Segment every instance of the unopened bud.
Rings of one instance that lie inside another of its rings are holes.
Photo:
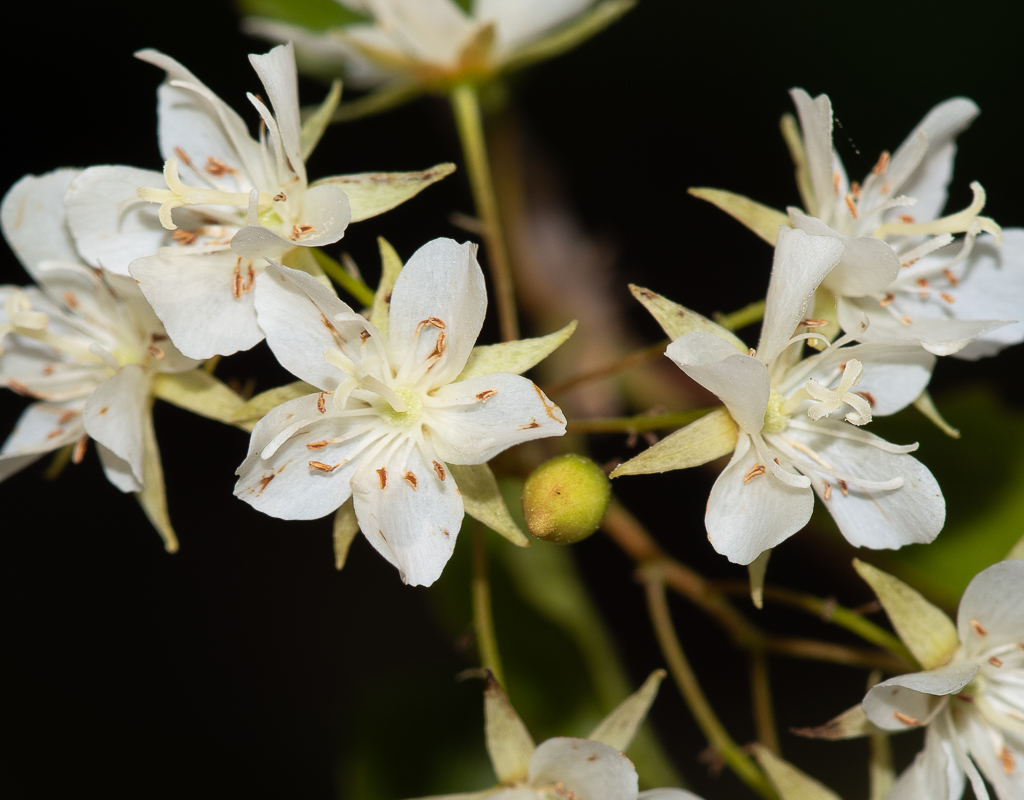
[[[610,482],[601,467],[588,458],[575,454],[566,454],[549,460],[537,468],[526,480],[522,500],[527,524],[531,533],[542,540],[560,544],[572,544],[587,538],[596,530],[607,510],[611,494]]]

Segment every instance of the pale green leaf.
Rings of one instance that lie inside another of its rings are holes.
[[[423,171],[387,173],[366,173],[326,177],[310,185],[331,184],[342,188],[348,197],[351,211],[351,222],[355,223],[381,214],[412,198],[424,189],[455,171],[455,164],[442,163]]]
[[[544,359],[565,342],[576,330],[578,323],[574,320],[561,329],[545,336],[477,347],[473,349],[465,367],[456,380],[463,381],[475,377],[500,372],[504,373],[521,374],[531,368]]]
[[[161,459],[152,419],[152,404],[143,415],[143,486],[141,491],[135,494],[144,512],[163,540],[166,551],[172,554],[178,550],[179,544],[169,517]]]
[[[236,424],[236,415],[245,403],[242,397],[214,376],[201,369],[178,373],[159,373],[154,377],[153,390],[156,397],[184,409],[208,418],[229,424]]]
[[[334,286],[319,262],[320,249],[305,247],[295,247],[283,257],[282,262],[284,266],[304,272],[310,275],[336,295]]]
[[[511,71],[520,69],[534,63],[554,57],[574,48],[610,25],[634,7],[638,0],[605,0],[567,24],[557,29],[550,34],[516,49],[506,58],[501,66],[501,71]]]
[[[498,487],[495,477],[487,463],[476,465],[459,465],[449,464],[448,468],[460,491],[465,512],[519,547],[527,547],[530,543],[511,515]]]
[[[748,566],[748,572],[750,584],[751,598],[753,605],[759,609],[763,608],[763,592],[768,562],[772,552],[771,549],[764,551],[752,562]]]
[[[316,392],[316,388],[302,381],[297,381],[292,383],[270,389],[255,396],[238,408],[232,419],[236,423],[250,423],[254,424],[274,408],[288,401]]]
[[[807,156],[801,131],[796,119],[791,113],[785,113],[780,120],[780,129],[793,162],[798,190],[807,213],[814,217],[818,215],[817,203],[807,164]]]
[[[779,226],[790,226],[789,216],[782,212],[754,201],[744,196],[723,190],[703,187],[692,187],[687,190],[689,194],[714,205],[747,227],[770,245],[774,246],[777,242]]]
[[[301,139],[302,157],[304,161],[308,159],[319,142],[328,125],[341,98],[342,84],[341,80],[334,80],[327,96],[319,108],[304,120],[301,130]]]
[[[773,753],[762,745],[753,744],[754,755],[783,800],[842,800],[834,792]]]
[[[1022,537],[1008,553],[1005,560],[1009,560],[1024,559],[1024,537]]]
[[[955,439],[959,439],[961,435],[959,430],[952,427],[942,416],[935,405],[927,389],[925,389],[917,399],[913,403],[914,407],[939,428],[944,433],[948,436]]]
[[[857,738],[876,734],[882,731],[868,720],[860,705],[858,704],[829,721],[819,726],[792,729],[793,733],[803,737],[830,740]]]
[[[382,271],[381,278],[372,303],[369,320],[386,338],[389,328],[389,316],[391,295],[398,276],[403,266],[402,262],[397,253],[387,240],[382,237],[378,237],[378,243],[382,265]]]
[[[666,674],[665,670],[659,669],[653,672],[639,689],[623,701],[599,723],[587,738],[607,744],[621,751],[627,751],[638,729],[643,722]]]
[[[525,725],[512,706],[506,694],[492,675],[488,674],[487,686],[485,692],[485,727],[486,745],[496,775],[500,783],[524,782],[528,778],[529,763],[535,749],[535,744]]]
[[[652,315],[671,339],[675,340],[688,333],[701,331],[713,333],[731,344],[740,352],[746,354],[749,349],[737,336],[716,323],[691,310],[687,309],[648,289],[630,284],[630,290]]]
[[[869,778],[870,790],[870,800],[884,800],[888,797],[896,779],[889,733],[884,731],[880,730],[870,736]]]
[[[698,466],[730,453],[734,450],[738,436],[738,428],[726,409],[720,407],[703,416],[698,420],[666,437],[639,455],[620,465],[609,476],[615,478],[623,475],[656,473]]]
[[[333,541],[336,564],[336,568],[340,570],[344,567],[351,543],[359,532],[359,526],[355,515],[353,501],[351,497],[337,509],[334,517],[333,530]]]
[[[929,602],[918,592],[900,580],[866,563],[855,559],[853,563],[858,573],[873,589],[902,641],[925,669],[932,669],[947,662],[960,645],[956,626],[942,610]]]

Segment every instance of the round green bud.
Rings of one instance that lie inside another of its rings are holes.
[[[565,454],[551,459],[538,467],[526,480],[522,497],[523,506],[528,527],[533,535],[543,540],[560,544],[571,544],[581,541],[595,532],[607,510],[611,495],[611,483],[602,468],[588,458],[575,454]]]

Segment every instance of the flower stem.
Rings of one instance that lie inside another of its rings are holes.
[[[473,569],[471,583],[473,624],[478,651],[482,666],[490,671],[498,683],[504,687],[504,680],[496,637],[492,612],[490,588],[488,575],[487,554],[483,526],[474,522],[472,529],[473,551]]]
[[[775,722],[770,682],[769,667],[767,655],[763,650],[752,651],[750,659],[752,704],[757,738],[760,743],[778,756],[781,752]]]
[[[638,433],[661,429],[682,427],[709,413],[714,408],[707,408],[654,415],[643,414],[630,417],[612,418],[599,418],[572,420],[568,422],[567,433],[604,433],[615,432]]]
[[[471,84],[461,84],[453,89],[449,96],[455,119],[470,181],[477,213],[484,227],[483,235],[492,279],[502,341],[511,341],[519,338],[519,333],[513,281],[488,157],[477,88]]]
[[[708,702],[686,657],[675,631],[671,618],[666,595],[664,579],[659,565],[651,564],[640,568],[645,587],[649,612],[658,642],[670,671],[690,711],[710,745],[740,779],[761,796],[769,800],[778,800],[778,796],[767,779],[754,762],[736,743],[727,732]]]
[[[368,307],[372,306],[374,298],[374,292],[362,281],[348,273],[342,265],[319,248],[310,248],[312,254],[317,263],[330,278],[364,306]]]
[[[657,359],[662,356],[670,340],[666,339],[641,349],[598,368],[546,386],[542,388],[549,396],[565,392],[591,381],[607,377]]]
[[[764,316],[766,300],[758,300],[736,311],[726,314],[714,314],[715,320],[719,325],[731,331],[738,330],[761,320]]]

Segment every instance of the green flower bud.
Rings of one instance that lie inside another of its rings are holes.
[[[537,468],[525,481],[522,499],[527,524],[531,533],[542,540],[560,544],[577,543],[593,534],[607,511],[611,495],[610,481],[601,467],[588,458],[575,454],[566,454],[549,460]]]

